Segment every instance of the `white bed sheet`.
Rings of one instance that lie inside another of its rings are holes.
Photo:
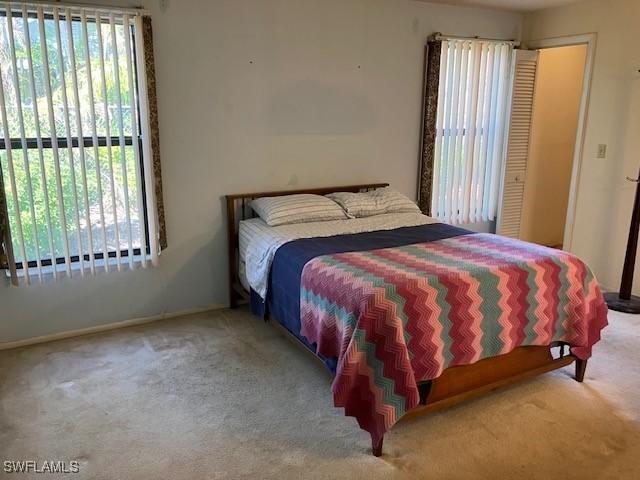
[[[262,220],[258,218],[241,221],[239,227],[239,251],[241,276],[247,276],[242,280],[245,287],[249,286],[264,299],[266,295],[268,277],[273,259],[278,248],[288,242],[301,238],[324,237],[336,235],[358,233],[382,230],[389,230],[406,226],[415,226],[438,222],[437,220],[419,213],[392,213],[360,218],[318,222],[301,223],[270,227]]]
[[[245,261],[240,259],[239,264],[238,274],[240,282],[244,289],[248,291],[250,290],[250,286],[246,275],[246,268]]]

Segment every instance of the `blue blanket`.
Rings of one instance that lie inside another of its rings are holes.
[[[272,265],[268,283],[266,303],[253,290],[251,294],[251,309],[254,314],[264,318],[271,315],[315,354],[316,349],[300,333],[300,286],[302,271],[307,262],[319,256],[338,253],[363,251],[394,247],[438,240],[471,233],[467,230],[440,223],[394,229],[334,236],[299,239],[286,243],[277,250]],[[335,374],[336,358],[321,358],[330,370]]]

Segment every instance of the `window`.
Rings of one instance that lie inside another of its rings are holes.
[[[509,78],[513,46],[509,42],[445,39],[441,41],[440,63],[431,203],[431,212],[434,217],[451,224],[469,223],[494,220],[497,212],[501,172],[504,159],[504,139]]]
[[[6,4],[0,3],[0,165],[3,177],[15,267],[28,282],[33,275],[42,278],[44,272],[54,276],[119,269],[124,265],[134,268],[157,258],[157,231],[153,189],[146,186],[153,184],[146,90],[140,16],[119,11]]]

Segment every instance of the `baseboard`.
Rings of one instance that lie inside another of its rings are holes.
[[[144,324],[166,319],[206,312],[226,308],[226,305],[218,304],[212,304],[207,306],[199,307],[182,311],[163,313],[151,316],[132,319],[106,324],[47,335],[34,337],[21,340],[0,343],[0,351],[59,340],[86,335],[93,334],[116,329]]]

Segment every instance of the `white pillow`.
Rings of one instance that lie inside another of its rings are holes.
[[[251,206],[256,213],[270,226],[274,226],[297,223],[336,220],[349,218],[341,207],[332,200],[321,195],[309,194],[296,194],[291,195],[272,197],[264,197],[258,198],[252,201]]]
[[[332,193],[326,196],[333,200],[343,208],[349,217],[354,218],[365,217],[388,213],[408,213],[412,212],[421,213],[417,205],[407,197],[389,187],[384,187],[372,191],[359,193],[343,192]]]

